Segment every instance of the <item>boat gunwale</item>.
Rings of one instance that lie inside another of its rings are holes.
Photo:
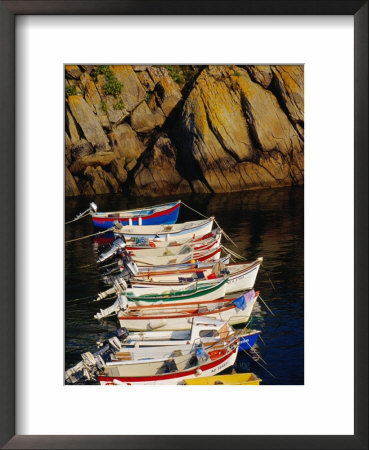
[[[181,255],[158,256],[139,255],[138,258],[142,257],[142,261],[135,259],[137,255],[133,255],[133,259],[135,263],[136,263],[138,267],[157,267],[156,265],[143,261],[143,259],[148,258],[168,258],[171,256],[174,258],[178,258],[181,256],[185,257],[190,260],[186,262],[174,263],[171,265],[184,264],[190,263],[191,260],[196,258],[195,257],[196,252],[190,250],[189,252]],[[215,249],[212,248],[197,252],[196,259],[201,262],[205,261],[216,255],[217,253],[221,253],[222,249],[219,247]],[[160,265],[164,266],[166,264],[158,264]],[[172,264],[168,264],[165,266],[169,266]]]
[[[174,231],[170,230],[164,231],[166,230],[162,230],[155,232],[147,232],[149,233],[142,232],[123,231],[126,226],[127,228],[132,227],[129,225],[123,225],[121,229],[113,229],[114,234],[120,235],[135,236],[157,236],[164,235],[162,236],[178,234],[192,230],[203,228],[209,224],[209,223],[214,221],[215,217],[211,216],[209,218],[197,221],[192,221],[184,222],[181,224],[163,224],[164,226],[168,226],[183,225],[187,223],[192,225],[187,228],[186,227],[180,228]],[[134,227],[154,227],[157,225],[131,225]]]
[[[165,247],[151,247],[150,245],[142,246],[126,245],[125,249],[130,252],[132,251],[149,250],[157,250],[161,249],[165,252],[165,249],[178,249],[178,247],[183,247],[187,245],[191,247],[195,251],[197,251],[209,249],[216,244],[220,243],[221,238],[222,234],[220,232],[220,235],[216,235],[206,238],[202,241],[192,240],[174,245],[169,245]],[[200,247],[195,248],[197,244]],[[171,241],[168,242],[171,243]]]
[[[212,267],[217,261],[214,261],[213,264],[206,267],[200,268],[193,268],[164,271],[160,272],[161,271],[155,272],[140,272],[139,276],[150,276],[173,275],[187,273],[198,272],[202,272],[205,270],[211,269]],[[244,273],[241,272],[252,270],[261,265],[262,261],[255,260],[250,262],[250,266],[244,268],[232,273],[228,274],[230,278],[230,276],[237,276]],[[226,267],[238,265],[244,265],[248,263],[246,262],[244,263],[230,263],[226,265]],[[152,283],[160,283],[154,281]],[[148,279],[147,282],[151,282]],[[166,265],[169,266],[171,265]]]
[[[200,316],[207,316],[213,314],[217,314],[231,310],[236,308],[236,306],[233,302],[238,298],[232,298],[229,302],[225,299],[209,301],[208,303],[217,302],[221,303],[222,302],[227,304],[211,311],[198,312],[200,306],[189,311],[177,312],[169,313],[162,315],[158,316],[148,315],[139,315],[139,314],[130,316],[118,315],[118,320],[139,320],[174,319],[178,319],[189,318]],[[149,305],[145,306],[141,306],[132,309],[142,308],[155,307],[155,305]],[[251,301],[256,301],[258,296],[260,292],[258,290],[256,294]],[[162,305],[164,306],[173,308],[173,305]],[[187,305],[192,305],[193,303],[188,302]],[[181,307],[186,304],[183,303],[179,306]],[[199,305],[203,305],[200,302]]]
[[[238,344],[236,347],[229,350],[226,354],[219,358],[210,362],[206,362],[203,364],[198,364],[190,368],[185,370],[173,372],[152,375],[134,376],[99,376],[99,381],[112,381],[115,379],[119,381],[127,382],[142,381],[152,381],[169,379],[174,378],[180,378],[188,375],[195,374],[197,369],[209,370],[221,364],[230,358],[234,353],[238,351]]]
[[[180,206],[181,200],[178,201],[165,203],[163,204],[157,205],[136,209],[116,211],[100,212],[92,213],[91,216],[94,219],[115,219],[112,217],[103,216],[109,214],[134,213],[139,213],[140,210],[148,210],[157,209],[159,210],[146,215],[152,215],[158,212],[166,211],[163,209],[158,209],[168,206],[168,211],[175,209]],[[146,217],[138,214],[135,216],[131,216],[126,218],[142,217]],[[123,219],[126,217],[119,217],[119,219]]]
[[[155,301],[163,299],[169,299],[173,300],[173,298],[177,297],[182,298],[187,296],[191,296],[195,297],[200,295],[209,294],[224,286],[228,281],[228,277],[224,277],[224,279],[220,282],[215,285],[208,288],[198,289],[186,291],[176,291],[171,295],[170,293],[165,295],[159,294],[149,294],[138,296],[127,296],[128,300],[135,301],[151,301]],[[183,292],[183,295],[180,294]]]
[[[234,297],[227,299],[226,298],[210,300],[201,301],[197,303],[195,302],[185,302],[180,304],[176,306],[172,304],[152,305],[139,305],[132,307],[130,307],[131,310],[142,309],[142,310],[158,308],[165,308],[182,307],[188,305],[194,305],[198,304],[201,305],[206,304],[204,305],[223,302],[233,301],[242,296],[238,296],[240,297]],[[253,298],[257,297],[261,294],[259,290],[255,291],[255,295]],[[243,295],[248,292],[250,291],[246,291]]]

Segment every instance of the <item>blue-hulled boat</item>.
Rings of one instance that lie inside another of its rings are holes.
[[[261,331],[256,330],[253,332],[249,333],[245,335],[241,335],[240,337],[239,344],[239,350],[250,350],[255,344],[258,338],[261,333]]]
[[[123,225],[147,225],[170,224],[176,223],[178,216],[181,201],[177,201],[160,205],[152,206],[141,209],[110,212],[91,212],[92,220],[95,227],[105,229],[111,228],[116,220]]]

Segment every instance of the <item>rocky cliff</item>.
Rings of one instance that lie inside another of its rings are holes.
[[[65,100],[65,152],[66,170],[65,183],[67,196],[125,192],[135,195],[154,196],[169,194],[233,192],[264,187],[282,186],[303,183],[304,157],[304,77],[303,66],[84,66],[66,65],[65,70],[66,77]]]

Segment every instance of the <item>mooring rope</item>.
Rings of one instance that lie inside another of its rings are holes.
[[[99,269],[101,269],[106,268],[111,266],[116,265],[119,267],[121,264],[118,263],[120,262],[116,260],[111,263],[104,265],[101,266],[97,264]]]
[[[91,264],[80,266],[79,265],[78,269],[85,269],[93,267],[97,267],[97,263],[93,263]]]
[[[274,378],[276,378],[277,377],[273,374],[266,368],[256,360],[253,358],[252,357],[247,350],[243,350],[243,349],[241,350],[248,356],[257,364],[263,369],[267,372]],[[260,358],[264,361],[261,357]]]
[[[253,361],[257,364],[268,373],[274,378],[276,378],[276,376],[272,373],[265,367],[256,360],[252,358],[252,356],[246,352],[246,355],[247,353],[249,357],[253,359]]]
[[[231,242],[235,247],[238,247],[235,243],[230,237],[224,230],[216,220],[214,217],[214,221],[217,226],[222,232],[225,238]],[[181,200],[182,205],[183,205],[191,210],[196,213],[205,218],[207,218],[207,216],[191,207],[182,201]]]
[[[240,255],[235,252],[234,252],[227,248],[223,245],[221,245],[221,249],[222,248],[233,256],[237,258],[237,259],[246,260],[246,258]]]
[[[90,212],[90,210],[88,210],[84,212],[79,214],[72,220],[65,222],[65,224],[68,224],[79,220],[83,218],[88,216]]]
[[[237,244],[233,241],[230,237],[219,224],[214,217],[214,221],[217,226],[222,232],[225,238],[229,241],[236,247],[238,248]]]
[[[93,297],[95,297],[94,300],[91,301],[94,303],[100,301],[111,300],[117,296],[117,293],[113,293],[115,294],[111,294],[101,299],[102,298],[96,298],[96,296]]]
[[[89,296],[77,298],[71,299],[65,299],[66,303],[71,303],[77,301],[85,300],[91,298],[95,297],[93,296],[95,295],[89,295]]]
[[[261,263],[261,266],[265,271],[267,275],[272,287],[273,287],[274,291],[277,292],[273,283],[269,274],[269,271],[268,271],[263,263]]]
[[[196,213],[205,218],[209,218],[207,216],[191,207],[182,201],[181,200],[181,204],[185,206]]]
[[[257,353],[259,360],[260,358],[262,362],[266,365],[268,365],[268,364],[262,357],[259,353]],[[247,343],[247,345],[249,346],[249,350],[243,349],[240,350],[247,353],[250,349],[251,350],[255,352],[251,346]],[[261,339],[261,337],[259,334],[259,339]]]
[[[95,236],[102,234],[104,234],[108,232],[113,230],[116,227],[112,227],[103,231],[88,235],[80,237],[80,238],[73,239],[71,240],[65,241],[65,243],[68,243],[77,241],[85,239],[90,237]]]
[[[276,316],[272,311],[261,297],[259,294],[259,299],[261,300],[264,305],[269,311],[273,316]]]

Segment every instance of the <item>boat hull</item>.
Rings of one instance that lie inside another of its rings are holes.
[[[197,289],[193,292],[189,291],[180,291],[173,294],[152,296],[150,295],[144,295],[137,297],[129,296],[127,291],[128,304],[131,306],[139,305],[140,306],[156,304],[167,304],[196,303],[214,300],[224,297],[226,288],[227,278],[225,280],[207,289]]]
[[[204,316],[215,319],[224,321],[231,325],[237,325],[245,323],[249,320],[257,300],[257,294],[247,305],[244,311],[233,306],[223,311],[217,311],[211,312],[205,311],[199,314],[189,312],[184,314],[178,313],[171,316],[163,309],[162,315],[151,315],[141,316],[130,317],[122,313],[118,314],[118,319],[121,327],[126,327],[129,331],[138,332],[151,331],[155,330],[166,331],[178,331],[191,329],[194,317],[199,317]],[[247,342],[242,349],[249,349]],[[250,341],[249,345],[254,345],[257,337],[253,343]],[[206,302],[200,304],[205,307]]]
[[[244,350],[246,351],[251,349],[255,344],[258,339],[261,332],[260,331],[256,331],[245,336],[241,336],[239,340],[239,350]]]
[[[237,292],[246,290],[253,289],[255,284],[258,273],[261,264],[257,264],[257,265],[249,270],[243,270],[238,273],[232,274],[229,277],[226,289],[226,294],[229,294]]]
[[[132,225],[138,225],[140,219],[143,225],[175,224],[178,218],[180,206],[180,202],[167,204],[167,208],[160,207],[146,208],[143,210],[132,211],[129,217],[121,217],[117,214],[111,213],[98,213],[92,214],[93,225],[97,228],[106,229],[113,227],[114,222],[117,221],[124,225],[128,225],[130,220]],[[150,212],[151,209],[152,213],[143,214],[146,211]],[[123,210],[122,214],[124,214]]]
[[[221,241],[221,233],[218,234],[206,239],[195,240],[180,244],[177,244],[173,242],[159,242],[155,243],[152,241],[146,241],[150,244],[147,246],[136,246],[128,244],[125,248],[129,252],[131,256],[140,256],[144,255],[149,256],[162,256],[168,254],[176,255],[183,254],[184,251],[189,248],[196,252],[219,248]]]
[[[167,373],[163,374],[147,376],[123,376],[118,374],[115,376],[99,376],[100,385],[124,384],[131,385],[137,384],[146,385],[146,384],[153,385],[166,385],[171,384],[173,385],[181,383],[185,380],[191,378],[197,378],[215,375],[220,372],[234,365],[237,355],[238,346],[223,357],[205,364],[199,367],[180,372]],[[119,367],[116,371],[119,372]],[[201,372],[197,369],[201,369]]]
[[[141,238],[153,239],[154,242],[161,241],[174,241],[182,243],[187,240],[199,238],[211,232],[214,218],[211,218],[206,220],[200,221],[187,222],[182,224],[178,224],[163,226],[163,224],[152,226],[138,226],[132,226],[128,225],[124,226],[120,229],[116,228],[113,232],[118,236],[123,235],[127,241],[131,239],[143,237]]]
[[[163,256],[150,256],[138,254],[131,254],[131,257],[138,267],[147,267],[159,265],[161,266],[173,264],[188,264],[194,260],[198,262],[216,260],[220,258],[221,248],[216,248],[214,249],[207,249],[199,251],[190,251],[184,254]]]
[[[259,269],[262,262],[262,258],[258,258],[254,263],[248,265],[244,264],[230,264],[226,267],[230,272],[226,289],[226,294],[253,289],[255,284]],[[179,279],[187,278],[189,282],[191,278],[196,278],[196,272],[188,268],[185,273],[183,270],[173,271],[168,270],[161,273],[154,268],[150,268],[146,274],[141,271],[145,269],[142,267],[140,272],[135,278],[133,282],[138,283],[141,281],[149,281],[155,283],[167,283],[169,287],[171,282],[177,282],[182,281]],[[196,269],[197,272],[203,272],[204,276],[207,277],[213,272],[212,265],[203,269]]]

